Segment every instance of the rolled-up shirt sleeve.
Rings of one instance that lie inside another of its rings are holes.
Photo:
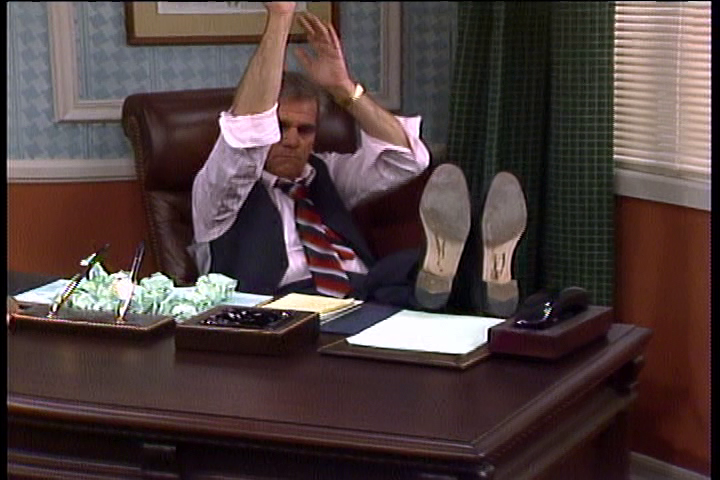
[[[254,115],[234,116],[227,112],[221,112],[219,120],[220,134],[207,160],[194,179],[192,191],[192,211],[195,242],[200,243],[209,242],[219,237],[229,229],[253,186],[261,176],[268,151],[272,145],[280,140],[280,133],[277,117],[277,103],[270,110]]]
[[[418,116],[410,117],[396,116],[406,134],[411,148],[394,145],[376,138],[361,130],[360,139],[360,147],[353,154],[323,153],[317,155],[325,161],[335,184],[347,208],[351,209],[366,200],[399,186],[416,177],[428,167],[430,160],[430,153],[420,137],[422,117]]]

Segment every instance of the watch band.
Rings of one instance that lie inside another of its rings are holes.
[[[360,83],[356,83],[355,88],[353,94],[349,97],[341,99],[336,99],[337,103],[343,107],[347,109],[353,104],[365,93],[365,89]]]

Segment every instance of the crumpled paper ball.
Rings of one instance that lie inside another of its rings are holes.
[[[199,277],[194,287],[176,288],[170,278],[161,273],[157,272],[140,280],[134,289],[128,311],[137,314],[168,315],[182,321],[220,304],[228,298],[236,288],[237,281],[222,274],[212,273]],[[117,305],[129,295],[129,273],[122,270],[109,275],[100,263],[95,263],[86,277],[82,279],[66,303],[68,307],[84,310],[115,312]]]

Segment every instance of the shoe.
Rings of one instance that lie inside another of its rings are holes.
[[[417,275],[415,290],[415,300],[421,307],[431,310],[436,310],[445,306],[450,295],[453,283],[470,228],[470,199],[466,179],[461,169],[454,164],[442,164],[434,169],[426,184],[420,201],[419,212],[425,235],[425,248],[423,261]]]
[[[514,251],[526,228],[527,218],[526,200],[520,184],[516,177],[508,172],[500,172],[492,180],[484,205],[481,222],[483,256],[482,279],[486,286],[486,302],[484,310],[489,314],[505,318],[511,316],[517,308],[519,295],[517,281],[512,278],[512,268]]]

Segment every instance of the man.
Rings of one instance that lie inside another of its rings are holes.
[[[192,199],[195,242],[191,249],[201,273],[220,272],[237,279],[239,291],[278,295],[293,291],[364,299],[399,304],[406,307],[440,308],[446,301],[469,228],[469,198],[464,177],[456,166],[441,165],[429,179],[420,209],[430,247],[418,266],[419,252],[401,252],[376,262],[348,212],[364,200],[407,182],[424,171],[429,165],[429,152],[419,137],[420,118],[395,117],[376,103],[349,76],[340,42],[333,28],[308,12],[296,16],[315,55],[298,48],[295,54],[308,76],[283,71],[288,36],[294,16],[295,2],[266,2],[268,16],[264,34],[237,88],[231,109],[220,116],[220,135],[208,159],[194,181]],[[312,153],[318,116],[323,107],[322,90],[350,112],[361,129],[361,146],[354,154]],[[313,237],[324,244],[314,247]]]

